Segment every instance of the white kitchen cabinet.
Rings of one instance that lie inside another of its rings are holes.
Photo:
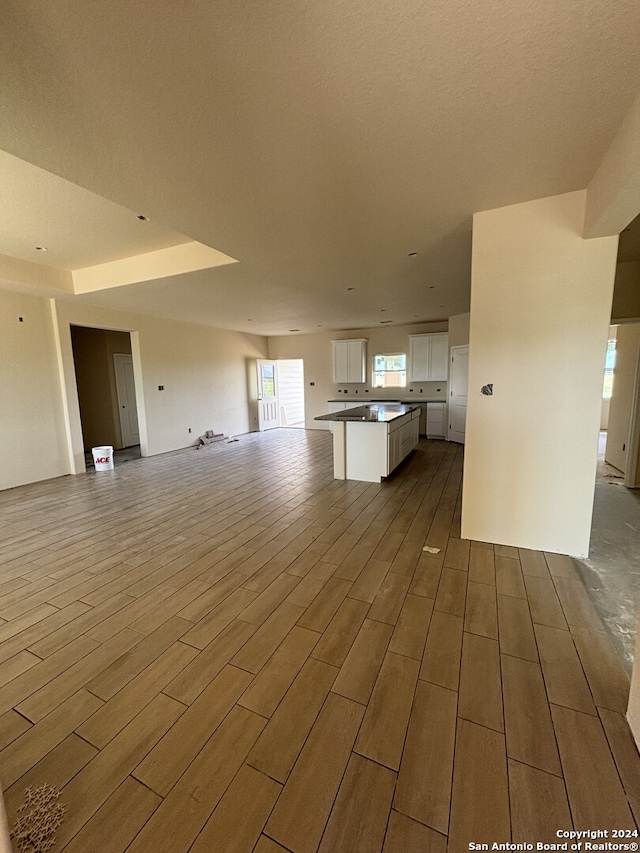
[[[416,410],[389,424],[387,466],[387,474],[391,473],[418,443],[419,437],[419,425],[420,411]]]
[[[403,425],[402,428],[400,451],[400,462],[417,446],[419,439],[419,411],[415,411],[411,413],[411,420]]]
[[[433,333],[432,334],[410,335],[409,370],[409,382],[446,381],[448,374],[448,333]]]
[[[387,438],[387,461],[385,473],[386,475],[395,469],[402,459],[401,453],[402,433],[402,427],[393,431],[389,432]]]
[[[335,384],[346,383],[366,383],[366,339],[348,340],[332,341],[333,349],[333,380]]]
[[[427,412],[426,433],[429,438],[444,438],[446,435],[446,402],[427,403]]]

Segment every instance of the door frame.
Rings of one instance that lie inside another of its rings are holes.
[[[258,407],[258,432],[280,427],[280,420],[278,390],[277,359],[260,358],[256,360],[257,397]],[[274,386],[275,394],[273,398],[267,398],[274,400],[274,417],[268,419],[264,418],[263,412],[262,367],[266,365],[272,365],[274,373]]]

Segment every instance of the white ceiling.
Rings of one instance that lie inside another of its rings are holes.
[[[603,3],[599,0],[327,0],[323,2],[194,0],[188,4],[134,0],[6,0],[0,34],[0,149],[53,174],[48,176],[0,157],[0,188],[9,186],[10,209],[0,217],[0,253],[36,261],[34,245],[48,245],[46,262],[72,269],[194,239],[230,255],[237,263],[75,298],[261,334],[372,326],[386,318],[402,323],[439,319],[468,310],[472,212],[585,187],[637,92],[640,54],[640,9],[636,0]],[[151,217],[149,224],[137,221],[137,212]]]
[[[0,254],[70,270],[74,270],[184,243],[190,239],[149,221],[140,221],[139,215],[74,184],[0,150]]]

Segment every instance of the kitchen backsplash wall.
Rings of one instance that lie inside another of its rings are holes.
[[[420,403],[420,398],[427,399],[439,399],[446,400],[447,390],[447,382],[426,382],[424,383],[412,383],[404,388],[375,388],[368,384],[346,384],[334,385],[335,399],[362,399],[365,403],[367,398],[381,400],[414,399]]]
[[[307,428],[328,429],[327,423],[313,421],[315,416],[328,413],[327,401],[334,399],[396,399],[402,398],[431,399],[446,399],[446,382],[413,383],[404,389],[374,389],[370,383],[360,384],[337,384],[333,382],[333,355],[332,340],[367,338],[367,375],[370,380],[373,354],[409,353],[409,335],[447,331],[448,323],[444,321],[398,326],[383,326],[376,328],[289,335],[269,338],[269,359],[287,359],[300,358],[304,360],[305,423]]]

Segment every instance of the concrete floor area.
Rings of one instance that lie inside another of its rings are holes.
[[[599,460],[595,496],[589,559],[574,561],[590,593],[592,600],[609,631],[628,671],[632,668],[638,619],[640,612],[640,490],[625,489],[623,473],[604,461],[606,433],[600,433]]]

